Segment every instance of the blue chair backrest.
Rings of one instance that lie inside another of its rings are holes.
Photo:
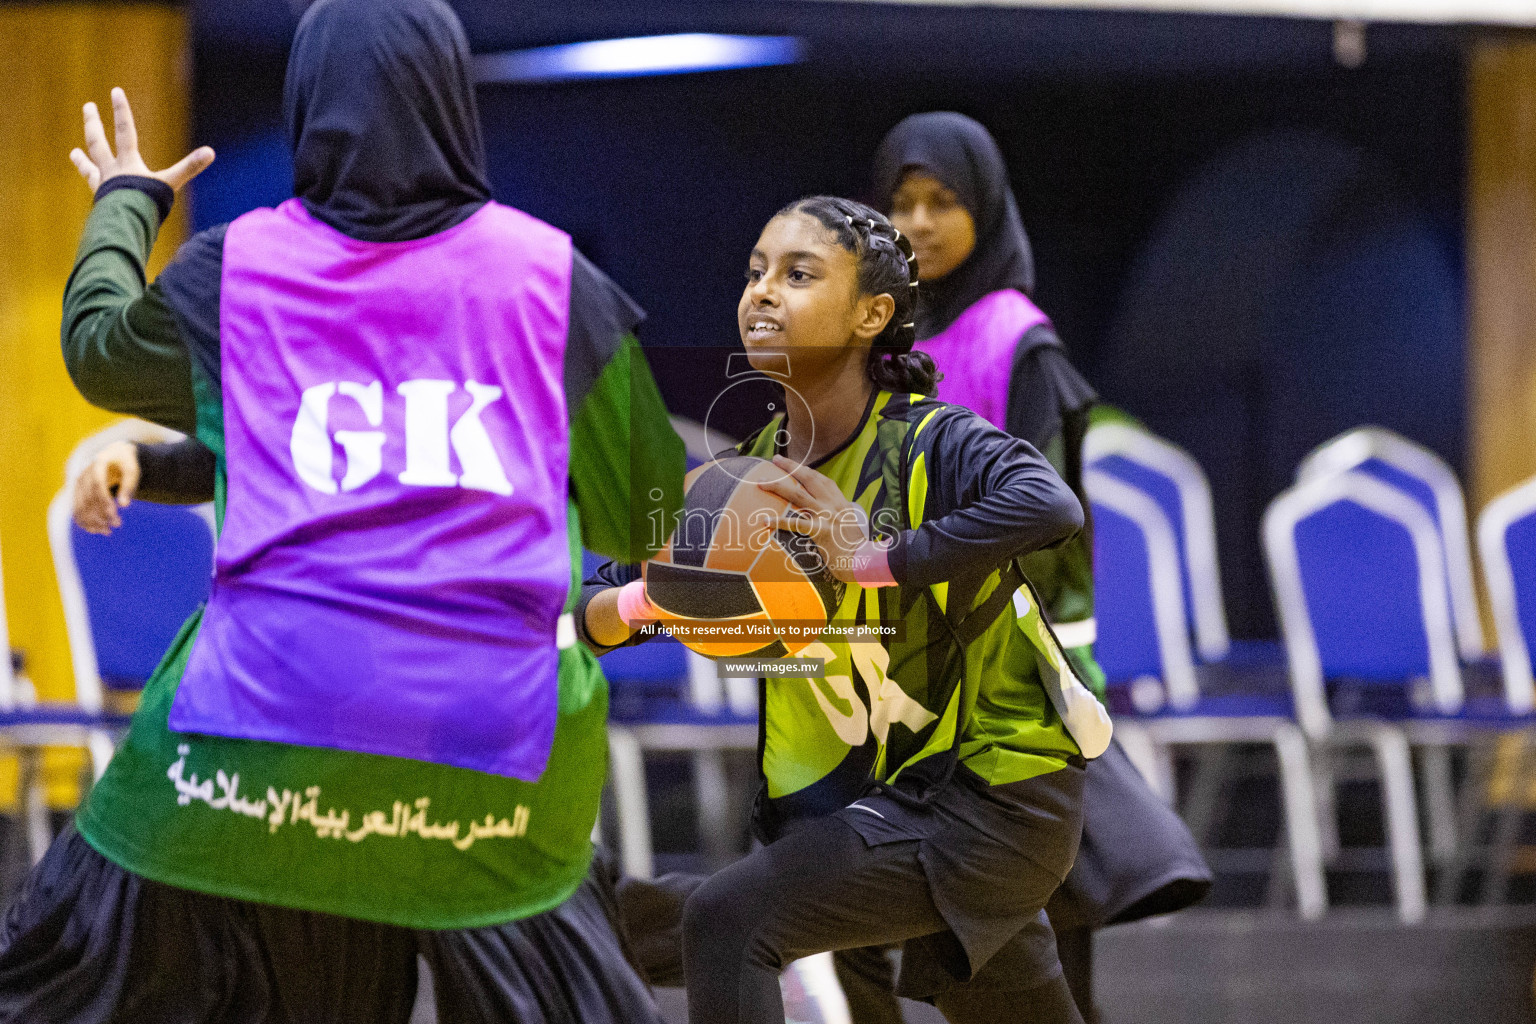
[[[601,666],[610,683],[617,687],[640,687],[652,692],[663,691],[680,695],[688,680],[687,649],[675,639],[665,636],[659,636],[642,644],[616,649],[601,657]]]
[[[71,547],[83,586],[101,680],[108,688],[126,690],[142,688],[186,620],[209,595],[212,577],[213,538],[206,520],[193,509],[136,502],[122,512],[122,526],[109,537],[98,537],[71,525]]]
[[[1528,647],[1536,648],[1536,514],[1530,514],[1510,525],[1505,535],[1505,543],[1515,582],[1515,603],[1519,625]]]
[[[1093,652],[1110,686],[1124,684],[1144,675],[1161,677],[1161,659],[1151,587],[1151,565],[1145,533],[1131,518],[1101,504],[1092,505],[1093,525],[1095,609],[1098,630]]]
[[[1176,599],[1181,606],[1178,614],[1195,640],[1194,649],[1207,661],[1221,662],[1233,653],[1226,619],[1218,561],[1211,490],[1203,469],[1187,452],[1167,440],[1128,424],[1108,422],[1094,425],[1088,432],[1083,449],[1087,469],[1118,480],[1130,487],[1157,509],[1155,531],[1161,535],[1165,524],[1171,532],[1172,591],[1166,583],[1160,585],[1161,600]],[[1155,563],[1160,564],[1165,555],[1158,540]],[[1164,608],[1165,628],[1171,626],[1171,610]],[[1143,512],[1136,513],[1145,526],[1150,525]]]
[[[1506,697],[1512,710],[1525,713],[1536,709],[1536,680],[1532,671],[1532,651],[1536,649],[1536,478],[1492,500],[1479,517],[1478,537],[1496,628]]]
[[[1377,427],[1362,427],[1347,431],[1319,447],[1297,467],[1299,483],[1332,473],[1351,471],[1386,484],[1413,499],[1425,513],[1441,539],[1444,566],[1458,647],[1462,658],[1475,661],[1486,655],[1475,586],[1462,488],[1453,468],[1438,454],[1394,432]]]
[[[1183,506],[1178,488],[1174,480],[1164,473],[1118,454],[1103,456],[1092,464],[1094,468],[1108,473],[1130,484],[1153,499],[1167,518],[1172,528],[1177,549],[1186,619],[1191,623],[1196,620],[1186,540],[1187,533]],[[1097,511],[1093,525],[1097,531]],[[1096,608],[1100,603],[1096,592],[1095,599]]]
[[[1295,531],[1297,555],[1308,612],[1325,677],[1394,684],[1430,673],[1429,645],[1421,602],[1418,558],[1409,529],[1377,512],[1345,499],[1315,511],[1298,522]]]
[[[1412,496],[1430,516],[1438,530],[1443,528],[1434,490],[1423,478],[1372,456],[1354,467],[1354,471],[1364,473],[1380,480]]]

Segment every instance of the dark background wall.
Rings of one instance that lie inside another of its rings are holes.
[[[1105,397],[1192,451],[1213,476],[1228,606],[1237,636],[1269,635],[1274,629],[1257,537],[1259,515],[1308,449],[1349,426],[1374,421],[1401,431],[1463,465],[1465,408],[1462,225],[1464,162],[1464,42],[1453,30],[1372,27],[1365,67],[1347,71],[1331,59],[1332,26],[1300,21],[820,3],[646,5],[573,3],[554,11],[514,10],[479,0],[457,4],[477,51],[649,32],[707,30],[795,33],[808,40],[808,60],[794,67],[562,85],[482,87],[481,106],[497,197],[559,225],[650,312],[642,333],[675,411],[700,418],[714,392],[697,390],[685,348],[734,344],[734,311],[747,251],[765,220],[782,204],[808,192],[865,193],[869,159],[882,134],[906,113],[957,108],[987,123],[1003,146],[1039,263],[1038,302],[1054,318],[1071,354]],[[277,4],[211,3],[198,7],[196,137],[219,148],[219,162],[194,186],[195,220],[203,227],[290,194],[279,94],[291,19]]]

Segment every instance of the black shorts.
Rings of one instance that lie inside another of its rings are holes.
[[[527,1024],[661,1024],[650,990],[633,968],[620,932],[612,863],[601,856],[575,895],[550,912],[500,926],[456,931],[420,931],[200,894],[144,879],[106,860],[70,827],[33,870],[0,927],[0,1022],[207,1024],[407,1024],[416,998],[419,955],[431,970],[439,1020],[447,1021]]]

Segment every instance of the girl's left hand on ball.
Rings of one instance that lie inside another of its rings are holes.
[[[757,483],[758,487],[787,501],[792,510],[778,521],[778,528],[810,537],[822,551],[828,568],[839,580],[854,581],[854,556],[870,538],[868,516],[861,507],[844,496],[837,484],[820,472],[776,455],[772,461],[785,475],[774,481]]]

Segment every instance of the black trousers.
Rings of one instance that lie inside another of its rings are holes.
[[[1082,842],[1071,872],[1047,905],[1061,964],[1076,1005],[1089,1024],[1099,1019],[1092,989],[1092,932],[1099,927],[1174,912],[1200,900],[1212,885],[1212,875],[1193,837],[1176,813],[1153,794],[1116,741],[1101,757],[1089,763],[1084,777]],[[887,948],[838,951],[835,958],[838,977],[848,998],[853,1024],[901,1024],[902,1016],[894,991],[894,970]]]
[[[0,928],[0,1022],[211,1024],[407,1024],[416,997],[419,954],[432,971],[439,1020],[456,1024],[661,1024],[650,990],[632,966],[617,923],[616,870],[601,856],[578,891],[562,905],[541,915],[499,926],[459,931],[420,931],[210,896],[149,881],[108,862],[71,828],[62,835],[31,874]]]
[[[919,856],[920,841],[908,840],[869,845],[840,815],[810,821],[706,880],[688,899],[683,916],[683,956],[691,1024],[783,1024],[784,1014],[777,976],[790,961],[819,951],[855,948],[947,933],[949,926],[935,904]],[[1028,988],[1008,985],[1005,977],[983,977],[994,964],[1005,965],[1008,957],[1000,954],[979,971],[971,984],[958,984],[935,997],[934,1003],[954,1024],[1082,1024],[1064,980],[1059,974],[1043,983],[1031,977]],[[1020,857],[1023,883],[1037,890],[1041,907],[1060,880]]]
[[[852,1024],[903,1024],[904,1018],[895,990],[894,947],[871,947],[836,951],[834,958],[836,974],[847,1000]],[[1064,932],[1056,931],[1058,951],[1068,992],[1086,1024],[1096,1024],[1099,1018],[1092,992],[1092,931],[1084,927]],[[1006,998],[1016,998],[1016,993],[1008,992]]]

